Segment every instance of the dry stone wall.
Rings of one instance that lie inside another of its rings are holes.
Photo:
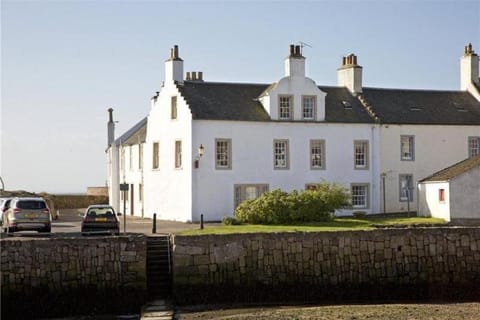
[[[376,294],[380,296],[392,288],[416,292],[428,288],[429,294],[438,287],[480,287],[480,228],[413,228],[363,231],[308,233],[278,233],[196,236],[175,236],[173,240],[173,265],[175,294],[178,300],[187,303],[195,302],[191,297],[195,290],[203,292],[198,298],[207,297],[210,290],[216,290],[216,295],[226,297],[235,292],[231,299],[241,299],[238,290],[247,292],[246,299],[257,293],[264,296],[282,290],[284,294],[277,297],[303,296],[296,289],[307,290],[318,296],[329,296],[330,292],[339,288],[346,288],[352,292],[356,290],[361,295]]]
[[[38,312],[43,316],[64,315],[71,311],[75,314],[75,308],[79,308],[79,312],[89,312],[88,308],[92,308],[99,312],[103,309],[105,312],[131,305],[139,304],[146,294],[146,237],[142,235],[129,235],[131,236],[108,237],[37,238],[19,237],[1,239],[1,278],[2,300],[2,316],[19,316],[18,311],[19,306],[33,313]],[[24,314],[28,319],[29,313]]]

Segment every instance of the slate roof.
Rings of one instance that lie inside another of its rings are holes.
[[[354,97],[346,87],[337,87],[319,86],[319,89],[327,93],[325,104],[325,120],[328,122],[353,123],[373,123],[374,121],[369,115],[365,109],[361,104],[356,97]],[[343,102],[349,102],[351,109],[345,107]]]
[[[258,99],[258,98],[271,84],[218,83],[214,82],[204,82],[184,81],[183,85],[177,85],[181,94],[187,101],[191,109],[193,119],[210,120],[260,121],[272,121]],[[358,101],[358,100],[349,93],[348,89],[341,87],[334,87],[320,86],[319,89],[327,93],[326,100],[326,121],[331,122],[362,123],[373,123],[372,119]],[[347,109],[341,102],[346,101],[350,104],[351,108]]]
[[[427,182],[448,181],[453,178],[471,170],[472,169],[480,166],[480,155],[470,158],[466,159],[451,166],[447,168],[441,170],[419,181],[421,183]]]
[[[214,120],[260,121],[268,121],[270,118],[268,114],[257,99],[268,85],[262,84],[224,83],[206,82],[184,81],[183,85],[178,85],[179,91],[189,104],[192,114],[193,119]]]
[[[469,93],[465,91],[445,91],[423,90],[386,89],[372,88],[363,88],[363,95],[373,108],[374,112],[380,119],[380,123],[391,124],[433,124],[456,125],[480,125],[480,103]]]
[[[147,122],[147,117],[145,117],[122,135],[114,141],[116,146],[125,145],[131,145],[145,142],[146,138]]]

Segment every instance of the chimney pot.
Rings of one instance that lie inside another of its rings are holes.
[[[178,54],[178,45],[174,45],[174,58],[177,59],[178,59],[179,55]]]
[[[191,76],[190,72],[186,72],[186,80],[191,80]]]
[[[296,47],[295,45],[295,55],[297,56],[301,56],[301,52],[300,47],[298,44]]]
[[[197,80],[197,74],[195,71],[191,73],[192,75],[192,80]]]
[[[345,66],[347,62],[347,58],[344,56],[342,58],[342,66]]]
[[[295,53],[295,47],[292,43],[290,46],[290,56],[293,56]]]
[[[203,72],[200,72],[199,70],[198,75],[198,80],[204,81],[203,80]]]
[[[108,110],[109,116],[109,122],[113,122],[113,108],[109,108]]]

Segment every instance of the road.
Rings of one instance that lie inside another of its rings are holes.
[[[52,221],[52,230],[51,234],[46,234],[38,233],[35,231],[28,231],[16,232],[12,237],[58,237],[77,236],[81,235],[80,229],[82,217],[85,209],[67,209],[63,210],[59,210],[59,218]],[[152,236],[153,220],[149,218],[143,218],[131,216],[126,216],[126,233],[141,233]],[[184,230],[199,228],[199,224],[186,223],[180,222],[161,220],[157,220],[157,226],[156,233],[158,234],[175,233]],[[120,225],[120,229],[121,235],[124,231],[124,217],[119,215]],[[2,233],[2,238],[6,236],[6,235]]]

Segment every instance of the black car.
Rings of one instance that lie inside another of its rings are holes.
[[[106,205],[92,205],[87,208],[82,220],[81,227],[81,231],[83,235],[92,234],[99,234],[103,233],[112,234],[118,235],[120,230],[120,225],[119,220],[115,211],[112,206]]]

